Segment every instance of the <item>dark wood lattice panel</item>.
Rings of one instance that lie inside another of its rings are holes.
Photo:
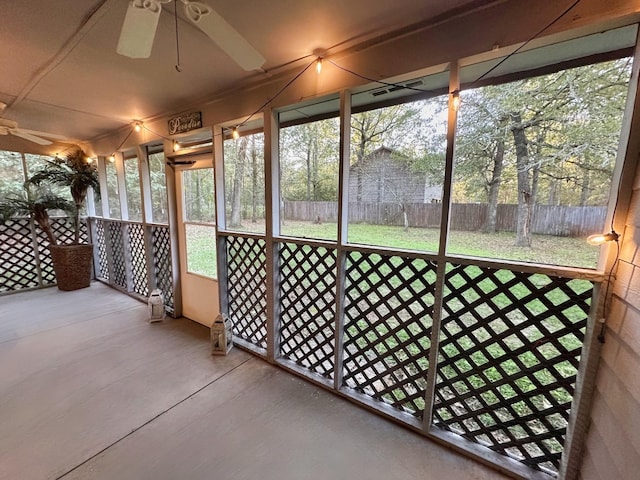
[[[230,236],[226,238],[227,261],[228,305],[230,319],[233,321],[233,329],[234,335],[265,350],[267,346],[266,307],[266,245],[264,240],[246,237]]]
[[[42,285],[52,285],[56,283],[56,278],[50,253],[48,246],[49,245],[49,241],[45,233],[40,228],[36,226],[36,238],[41,271]],[[61,238],[58,233],[56,235],[57,240]]]
[[[93,247],[98,249],[99,264],[97,268],[96,276],[109,281],[108,259],[107,254],[107,247],[105,239],[105,223],[100,219],[96,219],[96,241],[97,245]]]
[[[424,411],[424,402],[428,365],[436,273],[435,267],[430,261],[405,257],[351,252],[347,255],[345,300],[344,351],[344,384],[378,400],[421,419]]]
[[[533,468],[553,474],[557,472],[562,453],[593,287],[590,281],[473,266],[449,265],[445,283],[444,306],[433,422],[437,425],[520,461]]]
[[[32,233],[30,225],[30,219],[22,219],[9,220],[0,226],[0,261],[4,267],[0,271],[0,292],[11,291],[27,288],[35,287],[39,285],[36,262],[32,239]]]
[[[70,244],[74,243],[74,231],[71,219],[63,218],[54,218],[50,221],[57,240],[58,244]],[[88,243],[88,231],[86,221],[81,219],[80,224],[80,243]]]
[[[148,283],[148,274],[146,262],[145,239],[145,231],[143,225],[139,224],[130,224],[128,227],[128,234],[130,251],[133,288],[134,292],[144,296],[149,296]]]
[[[154,271],[157,286],[163,293],[165,306],[174,309],[173,283],[172,264],[170,234],[168,226],[153,226],[152,231],[153,257]]]
[[[114,278],[112,280],[114,284],[123,288],[127,288],[125,261],[125,253],[123,241],[122,226],[119,222],[109,223],[108,229],[110,237],[111,253],[111,259],[113,267],[113,274]]]
[[[327,378],[333,378],[335,343],[334,339],[335,323],[336,277],[336,252],[333,250],[283,242],[280,246],[280,290],[279,294],[280,308],[280,352],[282,356],[306,368]]]

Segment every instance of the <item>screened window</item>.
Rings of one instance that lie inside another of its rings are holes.
[[[9,194],[22,194],[23,190],[24,174],[22,162],[22,156],[20,153],[7,151],[0,151],[0,177],[2,180],[0,183],[0,195],[4,197]]]
[[[302,105],[280,114],[280,196],[280,234],[287,236],[332,240],[337,240],[338,173],[339,165],[339,120],[337,112],[339,107],[337,98],[308,105]]]
[[[453,253],[512,260],[595,268],[600,250],[584,242],[589,233],[605,231],[605,220],[631,69],[631,58],[621,59],[558,71],[545,75],[463,91],[458,117],[452,209],[448,251]]]
[[[125,184],[126,188],[128,214],[129,220],[140,222],[142,221],[142,200],[140,186],[140,180],[138,160],[137,156],[125,156],[124,161]]]
[[[375,108],[357,105],[364,102],[379,102],[400,92],[414,96],[446,81],[446,74],[430,78],[418,79],[391,87],[377,88],[354,95],[355,112],[351,117],[351,154],[348,179],[348,242],[355,243],[434,252],[438,250],[446,143],[447,107],[448,96],[431,94],[432,98],[412,101],[403,100],[399,104]]]
[[[227,138],[224,142],[225,203],[227,230],[261,233],[265,234],[264,147],[264,137],[263,132],[242,135],[239,139]]]
[[[165,167],[165,158],[163,150],[158,152],[148,153],[150,183],[152,207],[152,221],[155,223],[168,223],[168,212]]]
[[[114,162],[108,161],[105,164],[107,190],[106,194],[108,199],[109,211],[109,218],[117,219],[121,219],[120,201],[118,187],[118,183],[116,167]]]

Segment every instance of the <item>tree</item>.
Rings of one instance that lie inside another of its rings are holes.
[[[456,163],[457,197],[461,186],[465,191],[465,197],[480,200],[489,205],[485,231],[492,231],[495,227],[494,215],[497,198],[518,203],[516,244],[530,247],[533,205],[542,202],[569,205],[601,205],[607,198],[619,133],[630,69],[628,58],[563,71],[506,84],[485,87],[469,91],[462,104],[456,148]]]
[[[503,94],[493,86],[485,88],[471,91],[465,95],[464,114],[460,116],[456,141],[456,165],[455,172],[457,184],[463,184],[467,198],[487,203],[487,213],[482,230],[487,233],[495,233],[497,229],[497,211],[500,189],[502,183],[505,159],[505,149],[508,132],[508,117],[502,109],[498,100]]]
[[[229,226],[233,228],[242,228],[242,220],[250,216],[252,223],[256,223],[259,216],[264,210],[264,164],[263,160],[264,136],[261,132],[242,136],[238,139],[227,139],[224,143],[224,165],[226,210],[229,221]]]
[[[287,200],[326,201],[337,201],[339,145],[339,122],[336,117],[302,124],[281,129],[280,138],[281,196]]]
[[[233,228],[237,228],[241,226],[241,209],[242,191],[244,176],[244,167],[246,162],[247,156],[248,137],[244,136],[238,140],[238,152],[235,161],[235,167],[233,177],[233,184],[231,192],[231,213],[229,221],[229,226]]]
[[[16,152],[0,151],[0,177],[2,180],[0,183],[0,196],[3,197],[11,193],[22,193],[23,188],[23,184],[25,180],[23,170],[21,154]]]

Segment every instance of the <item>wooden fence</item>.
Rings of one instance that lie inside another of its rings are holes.
[[[587,207],[536,205],[533,210],[532,233],[576,237],[586,236],[603,230],[607,208],[603,206],[591,206]],[[403,217],[399,206],[391,203],[379,203],[355,202],[349,204],[349,222],[385,225],[403,225]],[[337,202],[284,201],[284,220],[337,222]],[[487,204],[457,204],[451,204],[451,230],[473,231],[480,230],[485,222],[487,211]],[[435,228],[439,227],[442,204],[407,204],[407,210],[410,227]],[[517,205],[509,204],[500,204],[497,210],[497,231],[516,231]]]

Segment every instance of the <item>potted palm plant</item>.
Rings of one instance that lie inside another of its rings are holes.
[[[51,185],[69,188],[73,202],[70,210],[74,233],[74,241],[70,244],[60,245],[47,234],[50,241],[49,247],[59,290],[73,290],[90,286],[91,270],[93,255],[93,244],[80,244],[80,213],[85,204],[87,193],[90,187],[99,194],[99,182],[97,170],[94,165],[88,162],[86,154],[80,149],[76,149],[65,157],[49,160],[43,168],[37,171],[29,178],[28,183],[36,187]]]
[[[28,217],[35,221],[46,236],[51,245],[56,245],[57,241],[50,220],[49,211],[58,210],[63,210],[69,212],[73,211],[74,205],[66,199],[52,193],[48,189],[35,187],[28,182],[23,185],[24,190],[23,194],[16,193],[10,194],[0,200],[0,223],[3,223],[15,216]]]

